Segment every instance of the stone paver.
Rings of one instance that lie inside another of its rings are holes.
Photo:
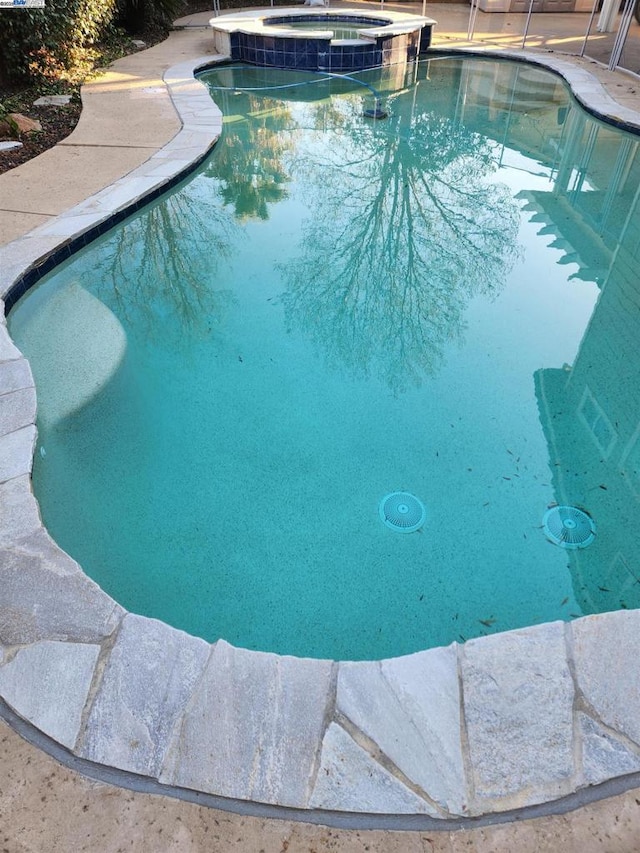
[[[19,358],[0,362],[0,395],[7,394],[22,389],[34,387],[34,381],[28,361],[24,358]],[[0,434],[4,434],[4,430]]]
[[[440,818],[441,813],[410,789],[378,763],[345,732],[338,724],[331,723],[323,741],[322,756],[315,787],[309,803],[310,808],[377,813],[415,814],[426,814]]]
[[[124,770],[156,777],[163,762],[170,734],[182,715],[195,685],[201,676],[209,655],[209,646],[206,642],[176,630],[161,622],[129,614],[125,617],[107,662],[105,671],[88,719],[78,754],[95,762],[109,764]]]
[[[476,804],[473,811],[479,813],[504,806],[507,801],[513,808],[541,802],[569,792],[574,788],[572,778],[575,772],[573,749],[573,710],[574,688],[567,660],[564,637],[564,623],[557,622],[469,641],[463,648],[461,654],[465,717]]]
[[[6,323],[0,323],[0,362],[2,362],[21,358],[21,353],[10,338],[8,331],[6,327]]]
[[[33,455],[36,437],[36,429],[34,425],[29,425],[0,436],[0,483],[31,472]]]
[[[0,584],[2,591],[0,611],[0,641],[8,646],[28,644],[45,639],[78,642],[100,642],[111,634],[122,617],[123,610],[82,572],[74,561],[54,545],[41,528],[12,547],[5,547],[0,554]]]
[[[580,730],[580,738],[582,745],[582,754],[584,781],[587,785],[595,785],[612,778],[640,771],[640,751],[634,749],[629,745],[624,743],[591,718],[584,714],[578,714],[578,723]]]
[[[14,657],[0,668],[0,693],[11,707],[19,709],[22,716],[43,732],[68,748],[73,748],[80,728],[81,718],[88,695],[100,648],[96,645],[45,641],[17,651]]]
[[[625,735],[640,746],[640,670],[637,665],[640,655],[640,614],[636,611],[621,611],[596,615],[587,620],[580,620],[572,624],[571,629],[574,640],[574,649],[577,684],[585,700],[597,713],[604,724]]]
[[[37,503],[31,492],[29,476],[25,474],[20,477],[8,480],[0,485],[0,547],[10,544],[15,545],[31,535],[41,526],[41,522]]]
[[[32,424],[36,405],[36,398],[35,387],[28,387],[0,396],[0,435],[12,432]]]
[[[398,659],[376,663],[344,663],[340,666],[337,695],[337,710],[372,740],[406,778],[421,788],[430,799],[452,814],[465,814],[467,800],[463,770],[459,688],[455,645],[446,648],[434,649]]]
[[[311,781],[318,762],[319,747],[330,701],[333,666],[329,661],[297,659],[237,649],[220,640],[214,649],[206,671],[186,713],[160,781],[232,797],[305,808],[309,800]]]

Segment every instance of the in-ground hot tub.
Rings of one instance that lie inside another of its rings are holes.
[[[214,17],[211,22],[216,50],[234,60],[262,66],[314,71],[345,72],[412,62],[430,46],[432,29],[436,22],[432,19],[407,13],[391,12],[382,13],[345,9],[334,11],[315,8],[306,10],[295,7],[245,12]],[[349,31],[350,38],[340,37],[346,27]]]

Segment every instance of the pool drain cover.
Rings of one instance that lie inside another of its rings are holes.
[[[426,509],[420,500],[408,492],[395,492],[385,496],[382,500],[379,507],[380,517],[388,527],[397,532],[410,533],[416,531],[424,524],[426,516]]]
[[[584,511],[572,506],[556,506],[547,510],[543,518],[543,529],[547,538],[554,543],[568,549],[585,548],[594,541],[596,531],[595,524],[591,517]]]

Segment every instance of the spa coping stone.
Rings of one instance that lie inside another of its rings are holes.
[[[3,320],[0,333],[0,696],[15,713],[77,757],[163,783],[232,799],[316,811],[425,816],[437,820],[502,813],[540,803],[550,803],[591,786],[640,772],[640,610],[606,613],[488,636],[391,660],[368,662],[337,662],[293,658],[235,648],[221,639],[212,645],[155,620],[128,613],[101,590],[50,538],[41,521],[29,479],[36,439],[36,397],[30,367],[10,339]],[[177,180],[205,157],[221,133],[223,116],[193,72],[226,59],[222,56],[205,56],[170,68],[163,78],[184,125],[176,137],[133,172],[43,226],[0,249],[0,296],[11,305],[13,285],[22,279],[30,285],[47,269],[91,238]],[[490,55],[526,59],[561,74],[587,109],[613,123],[640,129],[639,114],[614,102],[587,71],[544,53],[500,51]]]

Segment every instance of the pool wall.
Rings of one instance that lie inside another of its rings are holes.
[[[239,803],[270,804],[278,815],[338,824],[348,817],[350,826],[461,826],[472,815],[488,821],[531,815],[536,804],[561,811],[640,783],[640,611],[614,612],[508,632],[390,660],[358,663],[299,659],[237,649],[222,640],[211,645],[157,621],[128,613],[108,596],[51,539],[42,524],[30,480],[36,436],[36,394],[28,362],[11,341],[4,321],[0,326],[0,684],[5,718],[28,721],[24,730],[46,747],[48,739],[60,745],[55,754],[100,778],[112,767],[125,772],[107,777],[125,785],[144,782],[157,792],[186,797],[185,790],[213,795],[204,802],[235,809]],[[222,58],[204,57],[171,68],[164,77],[184,126],[181,133],[137,170],[48,223],[0,249],[0,293],[9,303],[56,264],[189,170],[206,155],[221,132],[221,114],[193,72]],[[555,57],[524,56],[562,74],[594,111],[638,129],[640,115],[613,102],[589,74]]]
[[[245,33],[232,33],[231,38],[231,54],[233,59],[261,66],[314,71],[348,72],[413,61],[418,58],[419,38],[418,33],[409,33],[377,40],[373,43],[337,43],[322,38],[287,38]]]
[[[346,72],[413,62],[429,48],[432,30],[436,22],[431,19],[395,12],[382,13],[377,17],[347,10],[338,12],[279,8],[271,11],[245,12],[212,18],[210,22],[216,47],[221,53],[230,53],[231,59],[261,66],[313,71]],[[330,32],[332,23],[349,24],[362,29],[359,39],[333,39]],[[328,32],[310,34],[301,30],[287,29],[287,21],[298,23],[303,20],[315,23],[326,21]]]

